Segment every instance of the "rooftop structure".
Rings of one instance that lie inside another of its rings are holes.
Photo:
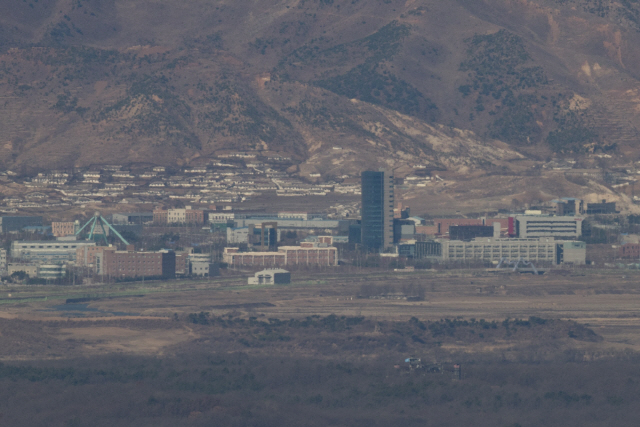
[[[120,233],[112,227],[110,223],[106,221],[99,212],[95,212],[94,216],[90,219],[81,227],[75,232],[75,236],[79,236],[85,228],[91,224],[91,226],[89,229],[88,240],[92,240],[95,235],[100,235],[106,244],[108,244],[107,237],[107,230],[111,230],[125,245],[129,245],[128,241],[122,237]],[[96,231],[100,230],[101,233]],[[105,230],[105,224],[107,227]],[[97,229],[96,226],[100,226]]]

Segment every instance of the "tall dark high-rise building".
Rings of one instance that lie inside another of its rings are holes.
[[[369,250],[382,250],[393,245],[394,192],[394,178],[392,174],[386,171],[363,171],[361,177],[361,183],[362,205],[361,215],[362,219],[361,224],[361,243]]]

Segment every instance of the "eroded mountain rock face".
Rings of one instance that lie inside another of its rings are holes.
[[[27,1],[0,5],[0,163],[26,171],[101,163],[150,161],[179,164],[223,150],[259,150],[286,154],[299,163],[301,172],[318,170],[331,177],[369,167],[420,164],[460,173],[515,171],[512,159],[544,160],[558,154],[604,152],[636,158],[639,120],[640,8],[635,2],[599,0],[369,1],[314,0],[286,1],[181,1],[61,0],[46,2]]]

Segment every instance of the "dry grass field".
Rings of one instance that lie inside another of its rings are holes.
[[[501,427],[634,425],[640,415],[640,338],[637,311],[640,301],[636,273],[600,270],[553,270],[542,277],[480,270],[400,272],[339,269],[331,271],[293,271],[293,284],[275,286],[246,286],[246,273],[228,272],[222,277],[207,280],[100,284],[89,286],[13,286],[0,289],[0,421],[2,425],[49,426],[300,426],[448,426]],[[404,359],[418,356],[429,369],[410,369]],[[420,300],[390,299],[412,288]],[[453,377],[453,364],[462,364],[462,378]]]
[[[506,319],[526,319],[532,316],[546,319],[571,320],[587,326],[604,339],[596,345],[602,351],[640,351],[640,291],[637,285],[640,275],[623,271],[557,270],[542,276],[484,271],[417,272],[413,273],[352,271],[343,270],[332,273],[294,272],[293,284],[273,286],[247,286],[245,276],[228,276],[201,281],[185,281],[108,284],[86,287],[16,286],[0,290],[0,317],[5,325],[0,336],[0,356],[5,360],[29,358],[64,357],[110,352],[153,355],[164,354],[169,349],[186,345],[200,338],[187,324],[174,321],[194,313],[206,312],[213,316],[266,319],[301,319],[311,316],[360,316],[377,321],[406,321],[413,317],[426,321],[445,319],[482,319],[501,322]],[[423,301],[362,298],[358,296],[364,284],[423,285],[426,292]],[[33,349],[46,344],[42,354]],[[79,298],[87,299],[74,303],[64,303]],[[479,350],[474,343],[468,351]]]

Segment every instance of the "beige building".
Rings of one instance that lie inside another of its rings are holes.
[[[279,247],[277,252],[240,252],[238,248],[225,248],[223,256],[223,261],[230,265],[282,266],[292,265],[333,266],[338,265],[338,261],[337,248],[322,243],[312,242],[304,242],[299,246],[285,246]]]
[[[166,210],[162,209],[155,209],[153,212],[153,222],[160,224],[204,224],[204,211],[200,209],[192,209],[190,205],[183,209],[170,209]]]
[[[29,277],[34,278],[38,276],[38,266],[35,264],[27,264],[10,263],[8,266],[8,274],[10,277],[13,273],[21,271],[26,273]]]
[[[76,266],[81,267],[94,267],[96,260],[96,254],[103,251],[115,251],[116,247],[111,246],[107,247],[101,246],[85,246],[76,248]]]
[[[56,237],[62,237],[75,235],[76,229],[76,222],[52,222],[52,234]]]

